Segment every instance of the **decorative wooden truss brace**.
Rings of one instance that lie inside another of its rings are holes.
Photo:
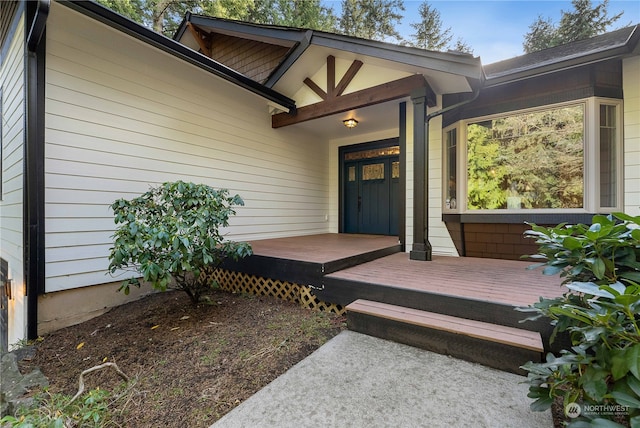
[[[355,60],[336,86],[335,82],[335,57],[327,56],[327,88],[326,92],[309,78],[305,78],[304,83],[319,96],[323,99],[320,102],[298,108],[295,114],[281,113],[272,116],[272,128],[278,128],[351,110],[409,96],[412,91],[418,88],[426,88],[432,95],[433,106],[435,103],[435,96],[429,87],[423,75],[417,74],[362,90],[343,95],[344,91],[363,65],[361,61]]]
[[[189,22],[187,26],[192,35],[197,42],[200,48],[201,52],[205,55],[210,58],[212,57],[212,53],[211,49],[212,43],[212,37],[210,33],[206,32]]]
[[[342,95],[363,64],[360,60],[354,60],[349,68],[336,87],[335,84],[335,57],[331,55],[327,57],[327,92],[323,91],[318,85],[309,78],[304,78],[304,83],[325,101],[332,100]]]

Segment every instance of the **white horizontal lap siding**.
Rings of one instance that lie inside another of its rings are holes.
[[[429,178],[428,182],[429,192],[429,241],[435,254],[457,256],[457,251],[445,224],[442,220],[442,166],[443,162],[442,155],[442,116],[437,116],[430,121],[429,126]]]
[[[225,188],[244,199],[245,207],[239,207],[226,232],[230,239],[251,240],[279,236],[327,232],[324,216],[328,203],[327,156],[323,145],[311,137],[271,128],[267,101],[249,92],[54,3],[48,23],[47,40],[46,137],[46,216],[47,292],[118,280],[105,276],[114,226],[110,204],[119,197],[132,198],[148,190],[151,185],[179,179]]]
[[[637,56],[623,60],[624,125],[624,170],[625,208],[625,212],[635,216],[640,215],[640,78],[640,56]]]
[[[23,291],[24,283],[23,208],[25,95],[24,78],[25,59],[24,38],[24,22],[21,16],[14,34],[8,36],[6,43],[10,43],[0,69],[0,84],[2,88],[2,136],[1,140],[2,172],[0,176],[2,180],[2,198],[0,198],[0,256],[8,262],[13,298],[8,304],[9,320],[8,343],[12,344],[23,338],[26,333],[26,301]]]

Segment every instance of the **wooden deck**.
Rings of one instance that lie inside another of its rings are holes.
[[[539,270],[526,270],[531,262],[480,258],[435,256],[432,262],[410,260],[407,253],[398,253],[327,275],[327,279],[366,283],[373,283],[390,287],[401,288],[438,294],[464,297],[477,300],[494,302],[517,306],[528,305],[538,301],[540,296],[550,298],[561,296],[563,292],[559,276],[545,276]]]
[[[323,234],[319,235],[252,241],[254,255],[238,262],[225,264],[225,268],[251,275],[310,286],[313,292],[320,300],[345,307],[358,299],[363,299],[456,317],[540,332],[548,350],[551,327],[548,320],[521,323],[529,315],[515,310],[518,307],[528,306],[538,301],[541,296],[549,298],[560,296],[566,291],[558,276],[544,276],[540,270],[526,270],[531,262],[477,258],[436,256],[433,261],[410,261],[408,253],[400,252],[400,246],[394,237],[369,235]]]
[[[238,262],[228,262],[223,266],[228,269],[263,277],[303,284],[319,285],[324,275],[395,253],[400,252],[400,246],[397,237],[374,235],[340,234],[319,234],[314,235],[286,238],[281,238],[251,241],[253,255]]]
[[[324,234],[285,238],[250,241],[255,255],[282,259],[286,259],[305,262],[325,264],[392,247],[398,246],[398,238],[389,236],[352,234]]]

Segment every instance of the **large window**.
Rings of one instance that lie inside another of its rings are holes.
[[[618,144],[620,140],[619,103],[590,99],[584,101],[468,121],[445,131],[444,206],[445,211],[471,212],[493,210],[572,210],[595,211],[617,208],[619,202],[620,164]],[[463,200],[455,200],[456,195],[464,196]],[[458,132],[465,138],[457,141]]]

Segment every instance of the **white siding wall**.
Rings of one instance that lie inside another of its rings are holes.
[[[108,282],[114,280],[106,275],[108,251],[114,226],[109,204],[119,197],[134,197],[148,190],[150,184],[179,179],[205,183],[238,193],[246,200],[228,231],[230,239],[247,240],[328,232],[328,223],[324,219],[329,203],[328,157],[325,145],[309,136],[271,128],[266,100],[59,5],[53,2],[47,29],[46,148],[46,288],[48,292]]]
[[[8,261],[9,269],[9,277],[12,281],[12,291],[13,299],[9,301],[9,344],[15,343],[26,336],[26,299],[23,292],[24,288],[23,208],[24,132],[25,107],[24,74],[25,65],[24,58],[24,19],[21,15],[9,47],[0,67],[0,80],[2,87],[2,197],[0,203],[0,257]]]
[[[625,213],[636,216],[640,214],[640,77],[640,55],[635,57],[623,60],[623,82],[624,104],[624,163]]]
[[[429,242],[431,243],[433,252],[436,255],[458,256],[457,251],[445,224],[442,220],[442,198],[443,192],[442,188],[443,146],[442,139],[443,135],[442,128],[442,116],[436,116],[429,123],[429,198],[428,202],[429,208]]]

